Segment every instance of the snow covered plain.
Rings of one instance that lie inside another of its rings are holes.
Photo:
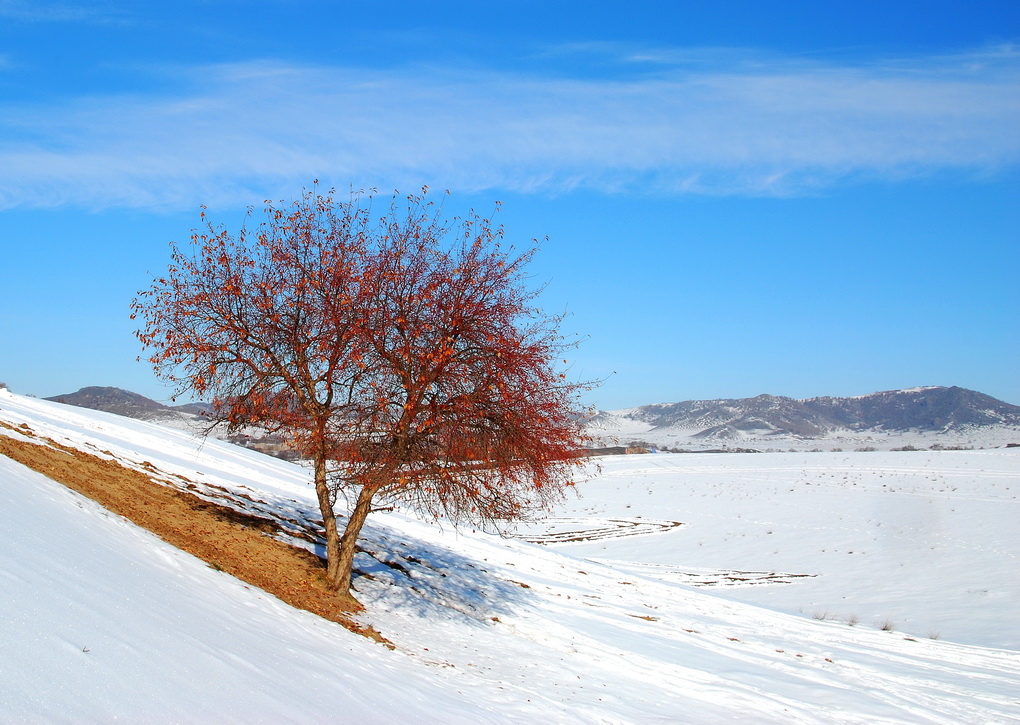
[[[399,513],[375,515],[366,530],[358,584],[364,622],[374,624],[398,649],[387,649],[279,601],[171,547],[39,474],[0,457],[0,592],[0,721],[341,721],[376,722],[414,721],[719,722],[1020,722],[1020,651],[1016,619],[1020,450],[924,453],[650,455],[602,459],[602,473],[580,487],[582,496],[523,535],[561,542],[541,545],[443,528]],[[198,442],[184,432],[0,392],[0,420],[84,450],[251,496],[288,516],[309,515],[315,508],[306,470],[216,441]],[[876,628],[873,616],[893,621],[891,632]]]
[[[720,596],[816,618],[873,628],[887,626],[916,637],[938,637],[957,642],[1020,650],[1020,448],[964,451],[809,452],[750,454],[650,454],[603,458],[601,475],[581,487],[582,497],[567,502],[550,521],[521,528],[521,533],[534,541],[553,540],[556,550],[655,578],[710,588]],[[632,537],[636,528],[657,533]]]

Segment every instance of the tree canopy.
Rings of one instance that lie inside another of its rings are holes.
[[[280,431],[313,463],[315,487],[326,533],[328,579],[345,594],[350,588],[355,543],[374,502],[402,503],[428,515],[463,523],[497,523],[524,518],[557,502],[578,471],[580,449],[586,446],[579,395],[591,385],[566,378],[564,353],[573,345],[559,333],[561,317],[547,315],[535,305],[537,291],[528,286],[524,270],[538,248],[534,242],[520,254],[502,247],[503,230],[475,213],[447,220],[441,205],[427,199],[427,191],[401,199],[396,193],[383,213],[373,214],[372,194],[352,193],[346,201],[312,189],[290,204],[266,202],[263,220],[251,229],[254,210],[236,234],[213,224],[202,209],[203,229],[193,232],[189,246],[172,243],[170,268],[132,302],[132,312],[145,323],[136,333],[157,373],[183,393],[212,400],[217,417],[235,428],[252,424]],[[337,527],[334,507],[341,491],[352,503],[342,537]]]

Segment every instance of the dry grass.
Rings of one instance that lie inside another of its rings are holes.
[[[275,522],[212,503],[187,492],[158,483],[148,474],[35,435],[27,425],[14,428],[0,421],[0,453],[96,501],[109,510],[152,532],[170,544],[196,556],[217,570],[223,571],[264,590],[293,606],[313,613],[377,641],[387,642],[376,630],[355,623],[348,615],[362,608],[352,596],[341,596],[327,588],[322,561],[307,551],[272,538],[279,528]],[[35,440],[26,441],[4,435],[3,427]]]

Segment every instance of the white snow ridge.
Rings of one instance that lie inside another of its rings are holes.
[[[990,723],[1020,722],[1020,533],[1020,448],[968,451],[641,455],[609,457],[573,499],[543,522],[522,526],[516,541],[438,526],[399,512],[373,514],[366,529],[356,585],[369,622],[397,647],[392,651],[224,574],[36,472],[0,456],[0,722],[377,722]],[[307,470],[299,466],[152,424],[0,392],[0,420],[82,450],[239,492],[291,514],[316,508]]]

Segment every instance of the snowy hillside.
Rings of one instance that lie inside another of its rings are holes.
[[[397,512],[370,518],[358,563],[362,617],[396,645],[393,651],[275,599],[177,550],[39,474],[1,456],[0,599],[0,721],[79,721],[380,722],[721,722],[1020,722],[1020,639],[1008,610],[1017,599],[1018,539],[1014,532],[1020,487],[1020,456],[1013,449],[981,452],[820,454],[631,456],[603,460],[603,472],[581,487],[582,498],[521,534],[541,544],[449,530]],[[201,491],[218,487],[295,519],[315,510],[305,469],[213,440],[203,443],[178,430],[0,392],[0,436],[37,444],[42,436],[143,470],[188,477]],[[885,632],[864,616],[857,625],[778,610],[845,590],[855,608],[865,602],[865,576],[884,593],[896,626]],[[925,627],[931,614],[966,606],[971,626],[946,625],[940,641],[905,627],[893,605],[897,591]],[[983,588],[959,601],[939,592]],[[737,600],[750,591],[764,607]],[[850,573],[830,582],[844,560]],[[932,584],[912,593],[927,574]]]

